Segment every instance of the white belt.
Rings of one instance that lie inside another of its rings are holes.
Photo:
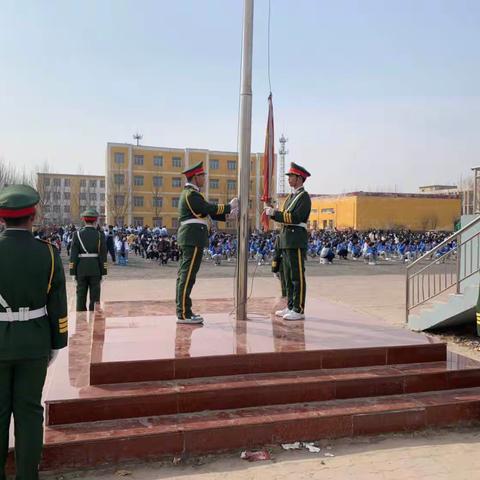
[[[192,224],[202,224],[208,226],[208,222],[207,220],[194,218],[195,219],[189,219],[181,222],[181,225]]]
[[[21,307],[18,312],[0,312],[0,321],[6,322],[21,321],[26,321],[42,317],[47,315],[47,310],[45,306],[38,309],[33,310],[29,310],[29,307]]]
[[[299,227],[303,227],[301,228],[307,229],[307,224],[304,222],[297,224],[285,224],[286,227],[294,226]]]
[[[81,258],[98,258],[98,253],[86,253],[82,254],[79,254],[78,257]]]

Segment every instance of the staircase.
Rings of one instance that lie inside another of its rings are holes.
[[[142,459],[158,459],[164,457],[205,454],[281,443],[415,430],[472,421],[480,419],[480,363],[447,353],[446,344],[434,343],[418,345],[313,351],[310,357],[300,356],[293,352],[279,354],[277,362],[263,362],[261,355],[247,355],[236,357],[237,362],[229,367],[212,365],[208,377],[202,375],[168,380],[160,377],[152,381],[147,370],[138,369],[136,382],[108,383],[84,387],[77,397],[46,402],[46,428],[43,470],[63,470]]]
[[[433,249],[408,266],[406,274],[406,318],[408,325],[412,330],[421,331],[438,328],[450,327],[470,322],[475,323],[475,309],[479,292],[480,250],[480,216],[475,216],[472,221],[471,218],[462,218],[463,227]],[[453,250],[443,253],[444,247],[453,242],[454,246]]]

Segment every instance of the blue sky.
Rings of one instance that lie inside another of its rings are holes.
[[[283,131],[289,139],[289,159],[302,164],[314,173],[308,189],[316,193],[331,193],[362,189],[415,191],[420,184],[455,182],[480,162],[480,28],[480,1],[467,1],[281,0],[271,0],[271,72],[277,139]],[[175,1],[85,0],[81,1],[47,0],[0,0],[0,158],[30,168],[47,160],[55,171],[103,173],[106,142],[130,142],[136,129],[144,133],[144,144],[153,145],[236,150],[241,30],[242,0],[179,0]],[[262,151],[267,110],[267,0],[257,0],[255,7],[252,151]]]

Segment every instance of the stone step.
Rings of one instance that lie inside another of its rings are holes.
[[[480,419],[480,388],[474,388],[363,398],[245,408],[241,409],[101,421],[46,427],[42,470],[63,470],[142,459],[151,459],[186,454],[196,455],[296,441],[310,441],[322,439],[407,431],[474,421]]]
[[[188,380],[100,385],[82,388],[79,398],[46,401],[46,424],[51,426],[74,423],[165,415],[213,410],[223,410],[249,407],[351,398],[381,396],[437,390],[446,390],[480,386],[480,368],[470,368],[448,371],[446,361],[414,364],[314,370],[201,378]]]
[[[442,361],[446,361],[446,343],[428,343],[402,346],[334,349],[328,350],[309,350],[280,352],[254,353],[235,355],[201,356],[193,358],[179,358],[106,362],[100,361],[96,363],[92,360],[90,367],[90,385],[100,385],[133,382],[141,382],[257,373],[288,371],[312,370],[324,368],[345,368],[380,365]]]

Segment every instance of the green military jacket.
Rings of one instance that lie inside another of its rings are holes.
[[[206,221],[209,217],[214,220],[225,221],[226,215],[230,213],[230,204],[219,204],[209,203],[199,191],[191,184],[186,184],[179,201],[179,216],[180,226],[177,235],[177,239],[179,246],[189,246],[208,247],[208,225],[200,223],[181,223],[189,220],[198,219],[202,219]]]
[[[294,193],[288,196],[283,206],[282,210],[276,210],[273,218],[276,222],[283,223],[280,234],[280,248],[285,249],[293,249],[298,248],[307,249],[308,243],[308,235],[306,227],[298,225],[302,223],[306,224],[310,215],[311,207],[311,200],[309,195],[302,186]]]
[[[94,226],[85,226],[73,235],[69,266],[70,274],[77,277],[92,276],[103,276],[107,274],[107,252],[105,236],[102,231],[98,231]],[[90,255],[85,257],[82,255]]]
[[[46,306],[47,314],[42,317],[25,321],[0,321],[0,360],[12,360],[37,358],[48,356],[51,349],[61,349],[67,345],[68,334],[67,301],[64,270],[58,250],[49,243],[35,239],[30,231],[11,228],[6,230],[0,234],[0,293],[14,313],[27,306],[32,311]],[[5,312],[4,308],[0,305],[0,311]]]

